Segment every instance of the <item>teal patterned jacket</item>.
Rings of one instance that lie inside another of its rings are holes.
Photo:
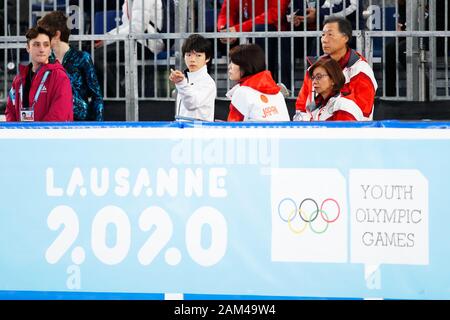
[[[88,120],[99,121],[103,121],[103,114],[104,108],[103,97],[93,63],[90,55],[86,52],[77,50],[71,47],[69,50],[64,56],[62,63],[70,79],[73,93],[73,111],[74,121],[84,121]],[[53,53],[50,60],[55,59]]]

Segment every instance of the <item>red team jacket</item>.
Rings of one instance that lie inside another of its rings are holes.
[[[229,4],[229,27],[235,27],[236,31],[251,32],[253,27],[252,24],[253,15],[252,0],[228,0],[224,0],[218,19],[217,26],[218,30],[220,30],[227,27],[227,7]],[[280,0],[280,15],[278,12],[278,0],[267,0],[267,21],[268,25],[272,25],[278,29],[278,17],[280,17],[282,31],[287,30],[288,24],[287,26],[286,13],[290,0]],[[265,5],[265,1],[256,0],[254,1],[255,5],[254,13],[255,19],[255,25],[264,25],[266,22]],[[242,25],[239,24],[240,20],[239,9],[240,1],[242,2]]]
[[[344,87],[341,90],[341,95],[343,99],[348,99],[355,103],[350,103],[348,107],[336,112],[329,120],[345,121],[352,120],[364,121],[365,120],[372,120],[373,114],[374,99],[377,88],[377,83],[375,79],[373,71],[363,56],[362,56],[353,49],[349,49],[347,55],[339,61],[346,79]],[[311,80],[309,75],[309,71],[307,71],[304,78],[304,82],[297,99],[296,104],[296,111],[301,114],[301,119],[293,119],[307,121],[313,120],[311,115],[310,108],[306,107],[314,102],[314,94]],[[319,59],[328,59],[328,56],[324,56]],[[316,61],[308,60],[311,65]]]
[[[73,102],[71,84],[64,68],[59,62],[46,64],[42,66],[33,77],[29,95],[29,103],[31,107],[37,90],[46,71],[50,71],[42,89],[34,109],[34,121],[59,122],[73,121]],[[29,66],[20,65],[19,70],[19,74],[14,78],[11,89],[8,96],[6,110],[6,121],[20,121],[21,96],[20,92],[21,85],[24,89]]]
[[[242,78],[240,82],[227,93],[227,97],[231,98],[230,111],[227,120],[231,122],[240,121],[288,121],[290,120],[284,96],[280,93],[280,89],[272,78],[270,71],[266,70],[253,75]]]

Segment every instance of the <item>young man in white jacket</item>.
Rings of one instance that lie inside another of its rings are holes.
[[[120,35],[132,33],[156,33],[162,29],[163,19],[163,7],[162,2],[167,0],[132,0],[134,1],[125,0],[122,7],[122,24],[106,33],[109,35]],[[106,82],[108,96],[115,96],[116,80],[116,58],[119,54],[119,60],[123,62],[124,58],[123,52],[124,50],[123,40],[119,44],[119,52],[117,52],[115,41],[104,41],[100,40],[95,42],[95,65],[100,84],[104,91],[103,85],[104,67],[104,51],[103,46],[106,45],[107,72],[108,74]],[[163,39],[156,39],[152,40],[138,40],[137,51],[137,59],[142,59],[142,51],[144,51],[144,58],[147,60],[152,60],[154,56],[164,50],[165,46]],[[146,79],[146,83],[152,83],[151,79]],[[118,78],[122,79],[123,77],[120,73]]]
[[[183,43],[182,52],[184,57],[185,63],[188,68],[184,73],[178,70],[172,70],[169,76],[169,80],[175,83],[177,91],[177,106],[176,115],[179,116],[198,120],[209,121],[214,121],[215,100],[217,91],[215,82],[208,73],[207,65],[211,58],[211,43],[203,37],[194,33]]]

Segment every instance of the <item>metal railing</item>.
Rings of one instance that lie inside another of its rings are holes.
[[[170,17],[174,16],[175,33],[160,33],[130,32],[126,34],[105,34],[109,27],[118,27],[121,23],[119,13],[123,0],[35,0],[31,1],[19,0],[12,1],[4,0],[0,24],[0,73],[0,103],[4,103],[13,77],[17,73],[19,63],[27,62],[24,33],[41,16],[50,10],[64,10],[69,16],[70,25],[73,30],[70,41],[76,48],[88,51],[95,61],[98,49],[106,56],[106,47],[94,49],[95,40],[114,41],[115,53],[113,60],[103,60],[102,84],[105,100],[125,101],[126,105],[126,120],[138,120],[138,102],[146,100],[173,100],[173,85],[167,80],[170,67],[183,68],[183,58],[180,53],[182,41],[195,31],[213,42],[213,63],[210,71],[217,84],[219,99],[225,99],[225,94],[233,85],[227,77],[228,54],[232,45],[221,40],[237,38],[239,43],[258,41],[265,47],[266,61],[278,82],[283,82],[290,91],[289,98],[295,98],[301,87],[304,73],[308,66],[305,57],[311,54],[320,54],[320,42],[322,17],[317,13],[314,20],[296,27],[293,22],[286,22],[286,16],[292,16],[295,11],[306,13],[313,9],[318,13],[323,12],[323,1],[291,1],[284,13],[283,1],[276,0],[276,11],[277,21],[270,23],[268,14],[263,17],[262,26],[253,24],[250,30],[239,32],[228,32],[232,20],[239,24],[256,16],[259,11],[254,8],[259,5],[266,12],[272,8],[272,0],[236,0],[237,8],[226,7],[226,32],[218,31],[218,19],[220,15],[221,0],[164,0],[167,8],[174,8],[175,14],[171,15],[165,10],[167,24],[171,24]],[[377,96],[393,100],[429,101],[450,99],[449,78],[448,40],[450,33],[448,26],[448,0],[430,0],[406,1],[404,16],[406,31],[398,31],[397,26],[403,10],[395,0],[345,0],[335,13],[332,8],[327,9],[329,14],[347,14],[355,26],[353,47],[362,52],[373,67],[379,86]],[[140,41],[161,39],[167,44],[174,42],[173,46],[167,45],[163,54],[145,58],[145,47],[136,45]],[[105,71],[113,65],[116,75],[111,79]],[[157,0],[129,0],[129,7],[134,1],[149,2],[156,6]],[[115,89],[112,94],[105,89],[111,82]],[[111,22],[110,10],[117,12]],[[99,33],[98,19],[102,20]],[[389,67],[395,59],[394,69]],[[134,16],[129,11],[131,22]],[[173,1],[173,6],[167,5]]]

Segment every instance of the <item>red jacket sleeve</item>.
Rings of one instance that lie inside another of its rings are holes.
[[[229,1],[230,0],[224,0],[219,14],[217,23],[217,27],[219,31],[222,29],[227,27],[227,8]],[[233,1],[234,0],[231,0],[229,12],[229,25],[230,27],[235,25],[235,20],[236,10],[234,10]]]
[[[362,72],[351,78],[350,83],[344,86],[341,92],[346,98],[354,101],[358,105],[362,112],[365,117],[369,117],[372,113],[373,109],[375,94],[375,89],[371,80],[366,74]]]
[[[230,103],[230,111],[227,120],[229,122],[240,122],[244,120],[244,116],[234,107],[232,103]]]
[[[20,120],[18,118],[17,120],[16,108],[11,98],[11,94],[12,94],[11,90],[15,90],[14,91],[15,100],[20,99],[19,94],[17,91],[17,84],[16,86],[17,79],[17,75],[16,77],[13,81],[12,87],[8,93],[8,95],[5,113],[6,121],[9,122],[15,122]]]
[[[289,3],[289,1],[285,0],[280,0],[280,13],[278,10],[278,0],[268,0],[267,17],[267,24],[276,27],[278,30],[278,21],[280,18],[280,25],[283,26],[285,17]],[[251,18],[240,25],[235,26],[237,31],[251,32],[253,27],[253,22]],[[263,10],[263,13],[255,17],[254,21],[255,25],[265,25],[266,21],[266,14]],[[260,1],[263,3],[262,5],[264,6],[264,1]]]
[[[227,27],[227,7],[229,3],[229,27],[236,27],[236,31],[251,32],[253,28],[253,23],[256,25],[264,25],[266,22],[266,14],[264,8],[261,11],[262,13],[258,15],[255,14],[255,19],[249,19],[243,22],[241,26],[239,23],[239,1],[231,0],[224,0],[219,14],[217,26],[218,30],[220,30]],[[278,26],[278,19],[280,19],[282,30],[285,23],[285,16],[289,4],[289,0],[280,0],[280,14],[278,10],[278,0],[268,0],[267,9],[267,21],[268,25]],[[265,6],[264,1],[255,1],[255,6]],[[252,17],[253,13],[249,11],[249,15]]]
[[[306,104],[309,94],[310,96],[312,85],[308,71],[305,74],[303,84],[296,101],[296,110],[298,110],[302,112],[306,112]]]
[[[73,121],[73,105],[72,90],[70,81],[67,75],[64,71],[60,70],[52,71],[53,75],[52,82],[53,82],[52,91],[52,97],[49,103],[50,103],[48,111],[42,121],[51,122],[58,122]]]

